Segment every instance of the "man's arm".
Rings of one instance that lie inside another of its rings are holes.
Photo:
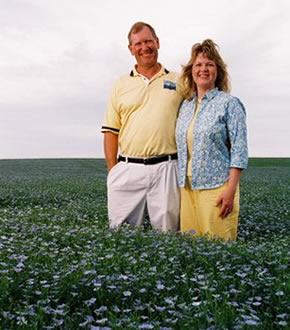
[[[117,161],[118,145],[118,135],[115,134],[111,132],[105,132],[104,135],[104,149],[105,157],[107,165],[107,169],[108,173],[115,164],[116,166]]]

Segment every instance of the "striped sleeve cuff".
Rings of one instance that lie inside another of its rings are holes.
[[[107,132],[111,132],[115,134],[118,134],[120,130],[115,128],[106,126],[102,126],[101,131],[103,133]]]

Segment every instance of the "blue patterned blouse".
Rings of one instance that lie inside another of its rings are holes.
[[[215,88],[203,96],[196,118],[193,129],[192,171],[191,189],[212,189],[220,186],[228,180],[230,168],[237,168],[246,169],[248,160],[246,114],[244,106],[239,99],[219,90]],[[185,186],[187,162],[187,139],[186,141],[187,130],[193,117],[196,99],[196,96],[190,101],[184,100],[180,108],[176,128],[176,137],[178,153],[178,180],[181,187]]]

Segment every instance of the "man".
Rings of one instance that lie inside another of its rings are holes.
[[[108,173],[107,185],[108,189],[108,210],[110,227],[115,228],[125,222],[133,226],[138,226],[142,224],[147,210],[153,228],[163,231],[174,231],[178,229],[179,223],[179,193],[176,176],[177,168],[177,159],[175,139],[175,126],[178,109],[182,99],[177,82],[178,74],[167,71],[158,61],[159,40],[153,28],[149,24],[138,22],[133,25],[128,34],[129,48],[137,63],[130,73],[119,78],[116,82],[110,96],[106,111],[104,124],[101,129],[104,134],[104,149]],[[120,155],[117,164],[118,148]]]

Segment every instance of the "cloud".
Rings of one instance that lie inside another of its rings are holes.
[[[145,4],[131,0],[122,3],[116,0],[101,2],[93,0],[70,0],[40,2],[36,0],[9,0],[0,4],[0,78],[0,158],[19,157],[59,157],[74,156],[103,157],[102,136],[99,132],[111,86],[117,77],[130,71],[134,61],[127,48],[127,34],[130,27],[135,21],[143,20],[150,23],[155,27],[161,43],[159,59],[170,70],[179,71],[182,65],[188,61],[192,44],[211,37],[220,46],[221,54],[227,63],[232,80],[233,94],[241,98],[247,107],[249,131],[250,156],[290,155],[286,145],[290,138],[288,127],[289,81],[290,67],[288,59],[289,46],[285,39],[290,23],[288,19],[290,4],[287,0],[276,3],[269,0],[239,1],[222,0],[199,3],[185,0],[174,2],[148,0]]]

